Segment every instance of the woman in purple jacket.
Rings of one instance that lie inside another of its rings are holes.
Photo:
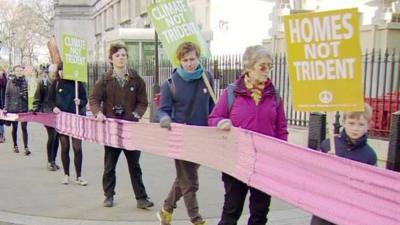
[[[235,81],[233,91],[230,95],[229,88],[225,89],[210,116],[208,121],[210,126],[216,126],[222,130],[229,131],[232,126],[239,127],[281,139],[286,141],[288,135],[286,118],[284,112],[283,104],[269,77],[270,70],[272,69],[272,58],[267,49],[262,46],[258,45],[247,48],[243,57],[244,67],[243,74]],[[250,191],[249,207],[250,211],[250,217],[248,221],[248,225],[265,225],[267,222],[267,216],[271,199],[271,196],[258,190],[227,174],[223,173],[222,178],[225,189],[225,198],[222,215],[218,225],[236,225],[243,209],[245,199],[248,191]],[[233,101],[227,100],[233,95]]]
[[[0,69],[0,109],[2,109],[4,108],[5,100],[5,93],[7,81],[7,75],[5,71],[1,67]],[[4,143],[5,141],[4,124],[4,120],[0,120],[0,143]]]

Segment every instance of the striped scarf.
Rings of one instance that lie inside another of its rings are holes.
[[[253,84],[250,79],[248,75],[249,74],[247,74],[244,79],[244,82],[246,87],[250,92],[252,97],[256,104],[257,105],[258,105],[262,97],[262,92],[264,89],[266,85],[266,82],[258,82],[257,84]]]

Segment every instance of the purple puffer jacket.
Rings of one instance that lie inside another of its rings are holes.
[[[208,122],[209,126],[216,126],[223,119],[230,119],[234,127],[239,127],[277,138],[283,140],[287,140],[288,134],[287,127],[287,123],[284,111],[283,103],[281,100],[279,106],[277,105],[275,93],[275,89],[272,83],[268,82],[267,86],[264,88],[263,95],[258,106],[257,106],[252,98],[250,91],[248,91],[244,84],[244,74],[239,79],[235,81],[235,91],[234,89],[235,98],[230,113],[228,109],[228,93],[227,89],[224,90],[212,112],[209,117]]]
[[[7,82],[7,77],[6,73],[3,73],[3,75],[1,79],[0,80],[0,109],[3,109],[5,102],[5,93]]]

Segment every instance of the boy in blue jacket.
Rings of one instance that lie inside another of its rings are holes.
[[[367,140],[367,134],[372,115],[372,110],[370,106],[365,102],[364,111],[360,112],[345,112],[343,115],[343,131],[335,138],[335,142],[336,148],[335,155],[352,160],[371,165],[377,165],[377,157],[375,152],[372,147],[368,145]],[[311,225],[335,225],[335,224],[325,220],[316,216],[312,216]],[[322,142],[321,149],[324,153],[330,151],[329,139],[327,139]]]

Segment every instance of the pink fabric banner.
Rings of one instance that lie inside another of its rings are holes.
[[[234,128],[229,132],[224,132],[212,127],[200,127],[177,124],[172,124],[172,130],[160,129],[159,124],[139,123],[108,119],[104,122],[99,122],[88,117],[84,117],[66,113],[61,113],[56,116],[55,125],[59,132],[85,140],[116,147],[121,147],[132,150],[137,149],[154,154],[195,162],[227,173],[254,187],[290,203],[311,213],[325,218],[335,223],[345,225],[400,225],[400,174],[395,172],[375,167],[327,154],[322,153],[243,129]],[[38,122],[37,116],[31,116],[24,114],[19,119]]]

